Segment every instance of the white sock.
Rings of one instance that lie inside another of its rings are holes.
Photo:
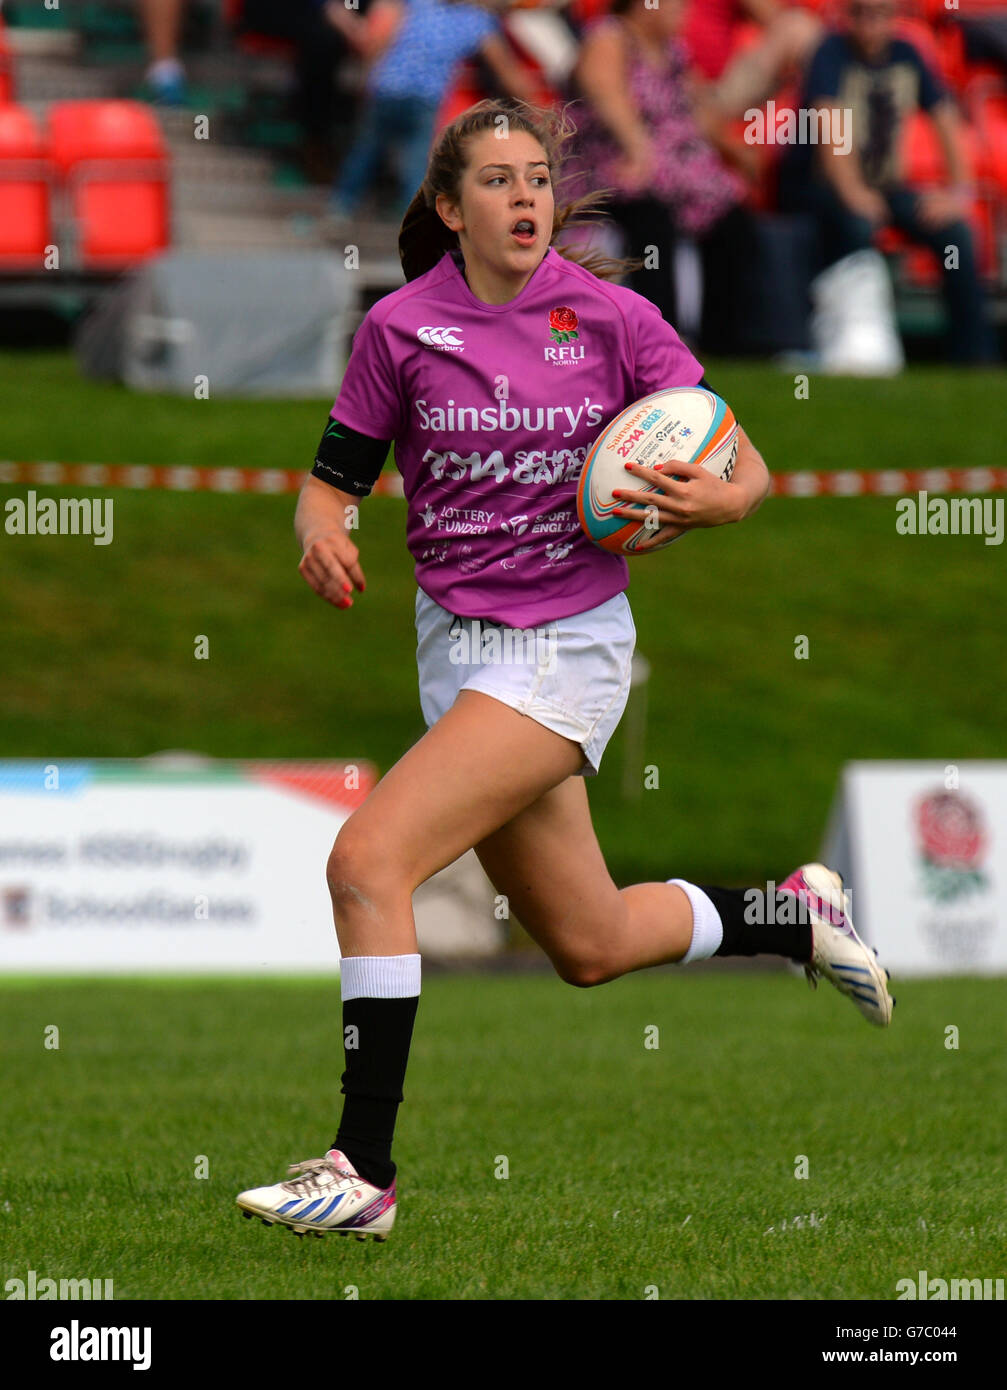
[[[341,958],[341,997],[343,1002],[360,997],[373,998],[404,998],[418,996],[420,992],[421,970],[421,957],[418,953],[394,956],[354,956]]]
[[[686,954],[678,964],[683,964],[712,957],[723,941],[723,925],[714,903],[698,886],[680,879],[666,881],[684,890],[689,899],[693,916],[693,931],[690,945]]]

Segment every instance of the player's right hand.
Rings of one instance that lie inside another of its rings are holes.
[[[352,606],[350,595],[355,587],[362,593],[365,588],[365,578],[359,563],[359,550],[342,528],[334,528],[307,536],[304,543],[304,553],[298,568],[305,580],[316,593],[334,606],[344,609]]]

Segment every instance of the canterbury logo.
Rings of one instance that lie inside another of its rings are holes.
[[[425,326],[417,329],[417,338],[426,345],[437,348],[463,348],[464,344],[461,335],[463,330],[457,326]]]

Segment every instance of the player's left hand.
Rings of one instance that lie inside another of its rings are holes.
[[[681,461],[673,461],[656,469],[630,462],[626,469],[645,482],[656,484],[660,491],[644,492],[627,488],[614,489],[613,494],[626,502],[612,512],[629,520],[645,521],[649,515],[655,527],[653,535],[637,547],[636,554],[659,548],[687,530],[716,526],[740,520],[745,511],[739,488],[719,478],[700,465]]]

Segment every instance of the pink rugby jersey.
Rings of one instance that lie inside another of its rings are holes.
[[[407,538],[419,587],[451,613],[528,628],[595,607],[628,587],[627,561],[595,546],[580,529],[576,508],[577,483],[589,447],[610,419],[639,397],[662,388],[698,385],[703,369],[651,302],[629,289],[605,282],[550,248],[521,292],[505,305],[486,304],[474,295],[462,274],[460,252],[447,252],[432,270],[380,300],[361,323],[331,417],[372,438],[392,440],[408,503]]]

